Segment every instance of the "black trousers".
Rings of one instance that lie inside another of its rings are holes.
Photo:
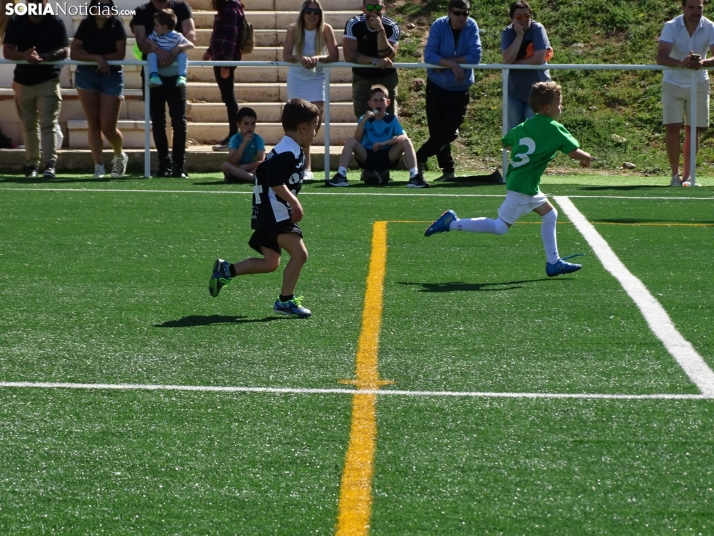
[[[237,121],[237,114],[239,108],[234,89],[234,74],[236,67],[228,67],[229,71],[229,78],[222,78],[220,72],[222,67],[214,67],[214,73],[217,84],[219,88],[222,102],[226,105],[229,127],[229,138],[238,132]]]
[[[174,168],[183,168],[185,161],[187,134],[187,92],[186,87],[176,87],[177,76],[160,77],[163,85],[150,89],[150,112],[154,141],[160,163],[169,159],[168,139],[166,133],[166,105],[168,104],[169,112],[173,134],[172,159]]]
[[[425,163],[429,157],[436,155],[439,167],[446,173],[453,173],[455,169],[451,151],[451,143],[459,136],[459,128],[464,121],[469,101],[469,91],[450,91],[442,89],[431,81],[427,79],[426,92],[426,112],[430,137],[416,153],[418,163]]]

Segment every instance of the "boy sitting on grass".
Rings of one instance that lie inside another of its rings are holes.
[[[411,188],[425,188],[429,186],[417,169],[416,154],[411,141],[407,136],[397,118],[393,115],[385,113],[389,105],[388,90],[383,85],[373,85],[370,89],[368,103],[371,109],[362,116],[359,121],[353,137],[347,140],[341,155],[338,171],[326,184],[330,186],[341,187],[349,186],[347,178],[347,168],[353,152],[360,168],[371,171],[382,172],[396,166],[403,153],[410,173],[410,178],[407,186]]]
[[[454,230],[503,235],[523,215],[533,211],[542,217],[541,235],[547,258],[545,270],[548,277],[575,272],[581,269],[581,265],[567,262],[559,256],[556,237],[557,211],[539,189],[540,177],[550,162],[560,150],[571,158],[580,161],[581,167],[589,167],[592,157],[580,149],[578,143],[562,124],[555,121],[562,111],[561,87],[553,81],[535,83],[529,94],[529,105],[536,115],[511,130],[501,140],[504,147],[511,152],[511,159],[506,179],[507,195],[498,211],[498,219],[478,218],[460,220],[452,209],[445,212],[425,231],[425,236]]]
[[[244,106],[237,113],[238,132],[230,138],[228,144],[229,152],[228,161],[220,165],[224,175],[224,181],[228,183],[243,182],[253,183],[255,179],[253,172],[265,160],[265,146],[263,138],[255,132],[257,115],[253,109]]]
[[[209,294],[215,298],[223,286],[233,278],[243,275],[274,272],[279,267],[283,248],[291,256],[284,270],[280,294],[273,307],[274,312],[292,317],[306,318],[312,315],[311,311],[301,305],[301,297],[295,297],[294,292],[303,266],[307,260],[308,254],[302,239],[302,231],[298,225],[305,213],[297,197],[303,183],[306,164],[304,149],[310,146],[315,136],[320,110],[316,105],[301,99],[293,99],[285,105],[282,115],[282,123],[285,135],[256,169],[251,222],[253,232],[248,245],[261,254],[262,258],[251,257],[234,264],[219,258],[214,262],[212,275],[209,281]]]

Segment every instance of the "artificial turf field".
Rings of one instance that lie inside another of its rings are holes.
[[[297,289],[314,316],[303,321],[273,315],[282,272],[235,279],[213,300],[206,289],[212,264],[217,256],[234,262],[249,255],[250,186],[225,185],[209,173],[184,181],[134,178],[102,182],[70,175],[47,183],[0,175],[0,533],[5,534],[551,534],[714,534],[714,384],[707,383],[714,367],[714,265],[714,192],[710,186],[677,190],[648,184],[587,177],[544,178],[543,187],[559,210],[558,240],[561,256],[585,252],[580,273],[546,278],[538,216],[527,215],[503,237],[455,232],[424,238],[426,225],[449,207],[463,217],[494,216],[504,193],[503,186],[443,186],[411,191],[402,186],[327,190],[321,184],[305,185],[300,197],[307,216],[301,224],[310,256]],[[579,213],[644,289],[628,293],[572,217]],[[673,322],[668,327],[660,315],[650,324],[636,301],[648,292]]]

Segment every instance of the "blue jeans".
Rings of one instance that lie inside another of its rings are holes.
[[[176,75],[176,66],[173,64],[167,67],[158,68],[158,55],[152,52],[147,54],[147,59],[150,74],[156,73],[162,76],[171,76]],[[178,67],[178,75],[185,77],[187,73],[188,61],[187,53],[181,52],[176,57],[176,63]]]
[[[535,115],[528,102],[516,98],[508,94],[508,129],[509,131],[516,126]]]

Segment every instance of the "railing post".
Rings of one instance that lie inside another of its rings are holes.
[[[324,165],[323,163],[325,181],[329,180],[331,158],[330,157],[330,106],[331,101],[330,92],[331,67],[327,66],[324,67],[325,79],[325,97],[323,118],[324,138]]]
[[[144,176],[150,179],[151,171],[150,137],[150,130],[151,126],[150,119],[150,101],[149,80],[148,63],[141,67],[144,71],[144,118],[145,122],[144,131],[144,141],[145,145],[144,158]]]
[[[698,139],[697,134],[696,116],[697,106],[697,70],[693,70],[691,73],[691,81],[690,126],[690,176],[689,180],[692,186],[696,186],[696,166],[697,144]]]
[[[505,137],[508,131],[508,84],[510,69],[502,69],[502,107],[503,111],[502,116],[502,133]],[[502,149],[502,160],[503,178],[505,182],[508,166],[508,152],[506,149]]]

